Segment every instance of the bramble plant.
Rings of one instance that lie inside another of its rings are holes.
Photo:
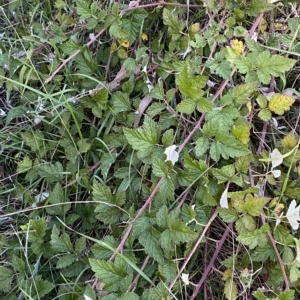
[[[27,1],[15,0],[0,5],[0,112],[1,132],[0,170],[1,236],[0,295],[6,299],[116,300],[199,299],[271,299],[290,300],[299,298],[300,260],[299,224],[300,220],[299,80],[300,8],[298,3],[284,1],[250,0],[97,1],[85,0]]]

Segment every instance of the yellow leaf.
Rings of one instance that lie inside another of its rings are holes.
[[[222,281],[225,281],[231,278],[232,278],[233,274],[233,273],[232,269],[228,269],[224,271],[222,279],[224,280]]]
[[[200,23],[195,23],[191,25],[190,28],[190,32],[193,33],[198,33],[200,29]]]
[[[242,124],[240,125],[234,125],[232,128],[232,132],[235,137],[243,144],[247,145],[250,139],[250,130],[248,124]]]
[[[263,18],[261,18],[259,25],[259,30],[262,34],[263,33],[266,31],[268,25],[266,20]]]
[[[281,141],[282,145],[284,148],[293,149],[297,144],[297,142],[294,132],[291,131],[291,132],[284,137]]]
[[[121,39],[119,42],[121,46],[125,47],[123,48],[128,48],[129,46],[129,41],[126,39]]]
[[[289,96],[283,95],[284,94],[275,93],[271,98],[269,104],[269,109],[279,115],[283,115],[285,111],[287,111],[289,110],[291,105],[295,102],[295,99]]]
[[[233,300],[237,299],[238,291],[236,283],[234,282],[232,278],[231,278],[227,280],[226,279],[224,291],[225,297],[229,300]]]
[[[148,39],[148,38],[147,34],[143,33],[142,33],[141,37],[143,41],[147,41]]]
[[[238,40],[232,40],[231,42],[231,46],[238,55],[242,55],[243,51],[243,42]]]

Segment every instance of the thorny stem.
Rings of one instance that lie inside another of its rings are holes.
[[[195,298],[198,294],[204,282],[207,278],[212,268],[215,261],[218,256],[225,241],[232,228],[232,223],[227,226],[225,231],[223,234],[222,238],[219,240],[218,245],[210,262],[204,272],[200,280],[197,284],[195,289],[190,299],[190,300],[194,300]]]
[[[180,275],[184,270],[186,266],[189,262],[200,244],[205,234],[214,220],[217,216],[218,215],[218,211],[216,209],[215,211],[206,225],[200,236],[196,242],[194,246],[189,254],[185,260],[177,275],[173,280],[169,286],[168,289],[171,290],[176,282],[180,276]]]

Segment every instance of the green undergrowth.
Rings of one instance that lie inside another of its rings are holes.
[[[192,299],[299,299],[300,257],[299,222],[300,198],[299,102],[300,10],[298,3],[255,0],[221,1],[210,0],[168,1],[13,0],[0,3],[0,199],[1,207],[0,226],[0,297],[7,299],[125,300]]]

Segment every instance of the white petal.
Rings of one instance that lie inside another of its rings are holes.
[[[276,178],[280,177],[281,173],[281,171],[279,170],[273,170],[271,171],[274,177],[275,178]]]
[[[185,285],[189,285],[189,274],[182,273],[181,276],[181,278]]]
[[[171,161],[173,165],[177,162],[179,157],[179,153],[176,151],[175,150],[177,146],[175,145],[170,145],[172,146],[167,147],[164,153],[165,153],[167,157],[166,160],[167,161]]]
[[[84,294],[84,300],[92,300],[90,297]]]
[[[278,151],[279,150],[275,148],[271,153],[270,156],[272,160],[271,161],[272,166],[271,170],[272,169],[278,166],[283,163],[283,158],[282,154]]]
[[[220,206],[223,208],[227,208],[228,210],[228,188],[226,188],[222,194],[220,201]]]
[[[287,212],[286,216],[291,226],[294,230],[297,230],[299,228],[299,224],[298,222],[300,219],[299,213],[300,209],[300,207],[299,205],[296,209],[296,202],[294,199],[290,204],[290,205]]]

